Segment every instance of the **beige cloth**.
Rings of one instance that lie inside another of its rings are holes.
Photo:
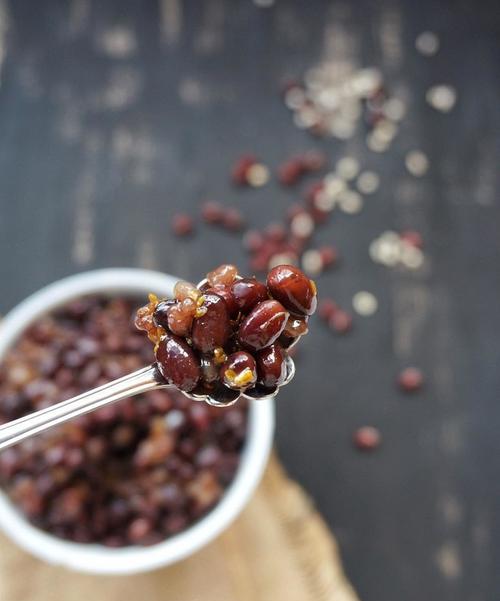
[[[260,487],[245,510],[232,526],[214,542],[190,558],[176,565],[141,575],[114,577],[83,575],[45,564],[24,553],[3,537],[0,541],[0,601],[264,601],[356,601],[357,597],[343,573],[336,544],[324,522],[300,487],[286,476],[276,458],[272,458]]]

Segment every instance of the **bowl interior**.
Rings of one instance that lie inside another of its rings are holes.
[[[0,491],[0,528],[21,547],[43,560],[79,571],[104,574],[127,574],[154,569],[183,559],[211,541],[230,524],[247,502],[261,478],[271,449],[274,426],[274,405],[272,401],[250,403],[247,439],[242,452],[240,464],[235,477],[216,506],[206,515],[184,531],[150,547],[130,547],[114,549],[95,544],[82,544],[65,541],[32,526],[11,503],[5,494]],[[162,296],[171,296],[177,278],[157,272],[138,269],[107,269],[89,272],[69,277],[48,286],[23,301],[6,316],[0,327],[0,361],[29,324],[41,316],[74,299],[87,294],[132,295],[147,295],[150,291]]]

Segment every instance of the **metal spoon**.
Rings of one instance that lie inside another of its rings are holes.
[[[67,421],[128,397],[158,389],[176,387],[165,382],[155,363],[128,375],[56,404],[0,426],[0,451],[20,442],[27,438]],[[242,392],[220,385],[209,394],[180,391],[193,401],[203,401],[213,406],[220,407],[226,407],[235,403],[242,397],[252,400],[269,400],[276,396],[280,387],[289,383],[295,375],[295,366],[293,360],[287,356],[286,363],[286,378],[282,385],[269,389],[257,385]],[[288,348],[296,344],[301,337],[297,337]],[[207,280],[203,280],[197,287],[201,288]]]

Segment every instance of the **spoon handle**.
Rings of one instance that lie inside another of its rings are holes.
[[[72,398],[24,416],[0,426],[0,451],[20,442],[31,436],[42,432],[52,427],[125,398],[133,396],[156,388],[165,387],[157,379],[155,366],[151,365],[118,379]]]

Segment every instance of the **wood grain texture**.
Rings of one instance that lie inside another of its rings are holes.
[[[274,167],[286,156],[314,146],[324,148],[332,162],[350,152],[381,175],[381,186],[359,217],[340,216],[318,233],[315,242],[335,242],[343,257],[342,268],[318,279],[319,290],[348,307],[354,293],[363,288],[376,294],[380,307],[375,317],[357,321],[351,336],[339,340],[314,323],[294,382],[281,396],[278,406],[277,447],[291,473],[308,489],[337,535],[349,574],[365,601],[421,601],[497,601],[500,596],[499,374],[500,208],[498,204],[500,140],[500,19],[498,1],[404,1],[277,0],[272,9],[259,9],[249,0],[163,0],[55,1],[3,0],[0,4],[0,273],[3,281],[0,313],[44,284],[74,272],[95,267],[144,265],[195,279],[214,265],[229,259],[244,266],[246,260],[238,238],[202,227],[190,243],[179,242],[170,235],[169,218],[180,209],[195,212],[204,197],[240,205],[252,225],[262,225],[281,216],[294,196],[274,185],[237,195],[227,181],[232,159],[250,150]],[[382,68],[390,88],[408,99],[408,115],[390,153],[379,156],[367,151],[361,136],[343,143],[330,140],[315,142],[295,128],[277,93],[282,77],[297,76],[324,56]],[[424,236],[428,261],[420,273],[389,271],[370,262],[367,245],[386,228],[417,228]],[[392,384],[399,367],[412,363],[422,366],[427,380],[425,391],[413,398],[401,397]],[[385,439],[380,453],[358,456],[350,447],[351,430],[366,423],[380,427]],[[457,107],[447,116],[432,110],[424,100],[426,88],[440,82],[452,84],[458,91]],[[403,154],[418,147],[431,159],[427,177],[415,180],[405,172]],[[416,35],[427,28],[440,34],[441,51],[429,60],[413,50]]]

